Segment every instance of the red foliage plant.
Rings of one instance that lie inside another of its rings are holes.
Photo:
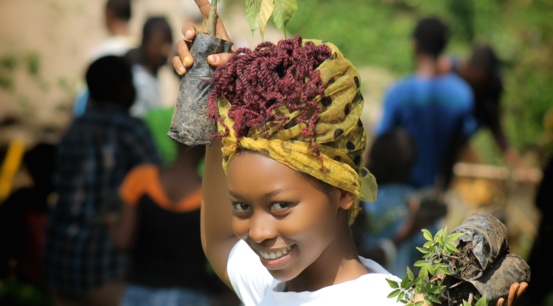
[[[208,99],[210,113],[210,117],[225,127],[225,132],[214,135],[220,137],[228,135],[229,129],[218,114],[217,109],[217,101],[220,96],[224,96],[231,104],[228,115],[234,122],[233,128],[236,132],[237,137],[246,136],[251,128],[259,128],[270,122],[276,122],[279,129],[290,126],[288,115],[277,114],[276,110],[283,106],[291,112],[299,110],[301,114],[293,120],[293,124],[306,123],[305,127],[301,134],[309,139],[311,144],[316,136],[315,127],[320,110],[320,102],[313,100],[318,96],[324,96],[324,85],[321,80],[319,72],[316,68],[324,61],[332,56],[330,48],[324,44],[316,45],[312,42],[307,42],[302,47],[302,38],[298,36],[288,39],[282,40],[275,44],[268,42],[261,43],[253,50],[246,48],[239,48],[225,66],[220,67],[215,71],[214,88]]]

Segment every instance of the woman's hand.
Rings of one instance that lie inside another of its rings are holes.
[[[527,288],[529,283],[523,282],[520,283],[515,283],[511,284],[508,297],[506,302],[503,298],[499,299],[496,305],[497,306],[515,306],[517,301]]]
[[[522,295],[527,288],[529,283],[523,282],[519,283],[515,283],[511,284],[507,300],[505,302],[505,298],[501,298],[497,301],[496,306],[515,306],[517,301]],[[424,296],[421,294],[419,294],[415,296],[413,300],[416,302],[421,301],[423,302],[423,306],[427,306],[427,305],[424,301]]]
[[[193,65],[194,60],[190,53],[188,43],[192,42],[195,37],[198,26],[192,23],[188,23],[181,29],[184,39],[177,42],[177,56],[173,57],[172,62],[174,68],[177,74],[182,77],[186,74],[187,69]],[[220,53],[208,56],[207,62],[211,65],[215,67],[224,65],[233,53]],[[216,37],[220,38],[224,40],[231,41],[221,20],[218,17],[216,28]],[[205,20],[208,18],[210,9],[210,3],[206,0],[195,0]]]

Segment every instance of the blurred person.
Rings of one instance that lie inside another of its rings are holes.
[[[163,101],[158,74],[160,68],[167,64],[170,55],[172,51],[173,38],[171,26],[165,17],[161,16],[152,16],[147,18],[143,26],[141,42],[139,46],[128,51],[125,56],[132,64],[133,70],[133,78],[135,86],[137,90],[137,96],[130,110],[131,115],[141,118],[144,118],[149,111],[159,108],[163,106]]]
[[[155,144],[160,152],[163,164],[169,165],[176,159],[176,151],[175,144],[167,135],[170,125],[174,105],[166,106],[164,104],[160,81],[158,77],[159,71],[167,62],[172,50],[172,45],[173,41],[171,28],[166,18],[162,16],[153,16],[146,19],[143,26],[142,39],[139,47],[131,50],[126,54],[126,58],[133,64],[133,71],[134,83],[137,90],[137,96],[130,110],[131,114],[144,120],[154,138]],[[171,76],[177,78],[176,74],[171,74]]]
[[[540,214],[540,219],[537,230],[528,260],[532,272],[530,285],[524,299],[526,303],[523,305],[542,306],[550,305],[553,301],[553,263],[551,260],[549,252],[549,240],[553,235],[553,151],[550,150],[553,145],[553,108],[550,108],[544,117],[544,123],[547,151],[548,155],[543,170],[543,176],[537,188],[534,203]]]
[[[45,280],[52,290],[56,305],[118,305],[123,291],[125,274],[128,262],[127,253],[115,250],[106,221],[106,216],[121,209],[121,200],[118,195],[118,188],[129,170],[141,164],[160,164],[160,158],[147,127],[140,119],[130,116],[129,109],[135,98],[136,92],[133,84],[132,71],[128,62],[117,56],[106,56],[94,61],[86,71],[86,79],[90,94],[90,104],[83,115],[73,121],[62,138],[57,151],[56,157],[54,182],[58,198],[48,216],[46,227],[43,260]]]
[[[205,152],[205,146],[190,147],[177,143],[177,158],[171,165],[159,167],[158,165],[141,165],[132,170],[127,176],[121,186],[120,193],[125,204],[111,228],[115,246],[122,250],[131,250],[132,266],[128,277],[122,305],[126,306],[183,305],[211,305],[211,295],[217,295],[224,288],[213,272],[208,272],[208,263],[202,250],[200,233],[201,177],[197,168]]]
[[[439,229],[434,221],[445,214],[446,206],[428,205],[430,199],[426,194],[418,193],[416,188],[409,184],[409,175],[417,156],[417,148],[409,134],[402,128],[394,128],[379,135],[370,146],[366,167],[375,175],[379,187],[378,196],[375,202],[362,202],[363,213],[354,227],[358,232],[359,253],[373,259],[385,266],[390,272],[401,277],[405,274],[407,266],[413,271],[417,271],[413,263],[422,258],[422,254],[415,248],[422,245],[426,242],[420,231],[424,227],[433,232]],[[421,202],[426,204],[421,208]]]
[[[106,0],[104,8],[104,25],[108,32],[108,37],[103,41],[92,48],[88,55],[88,57],[91,62],[101,57],[108,55],[113,55],[122,56],[132,48],[136,47],[138,42],[136,37],[130,33],[130,23],[132,16],[132,0]]]
[[[383,105],[383,114],[380,122],[376,130],[376,136],[396,127],[403,127],[413,139],[419,152],[410,174],[409,184],[417,189],[440,187],[445,189],[446,183],[444,173],[452,167],[451,162],[459,145],[467,136],[466,128],[473,122],[473,95],[469,85],[454,73],[441,73],[438,66],[438,60],[447,45],[449,37],[449,28],[441,19],[434,17],[427,17],[419,20],[416,25],[412,34],[416,71],[412,74],[405,77],[391,87],[386,93]]]
[[[33,285],[44,289],[44,284],[42,274],[41,256],[44,236],[43,228],[54,190],[52,179],[54,171],[54,166],[56,145],[43,142],[39,142],[23,154],[23,165],[32,180],[32,185],[19,188],[12,192],[6,200],[0,204],[0,242],[2,246],[0,250],[0,279],[5,280],[12,277],[19,281]]]
[[[502,126],[501,121],[501,100],[503,96],[504,90],[503,78],[500,67],[501,64],[500,59],[492,46],[484,44],[474,47],[469,57],[465,59],[447,55],[442,56],[439,61],[439,69],[444,73],[452,72],[457,74],[470,85],[474,96],[474,106],[473,108],[475,120],[473,124],[468,131],[469,137],[477,132],[482,128],[488,128],[492,135],[495,144],[504,156],[505,160],[510,167],[526,167],[526,165],[520,157],[518,153],[509,143]]]
[[[104,20],[104,26],[108,33],[108,37],[92,48],[87,55],[87,66],[95,60],[101,57],[109,55],[123,56],[132,48],[137,47],[137,38],[132,35],[130,29],[130,21],[132,17],[132,0],[107,0],[104,4],[103,16]],[[78,116],[82,115],[86,107],[89,94],[85,84],[82,84],[79,89],[73,107],[73,115]]]

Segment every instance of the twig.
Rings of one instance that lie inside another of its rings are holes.
[[[218,17],[217,10],[217,6],[218,0],[212,0],[211,2],[210,11],[208,19],[208,34],[213,35],[211,36],[216,36],[216,26]]]

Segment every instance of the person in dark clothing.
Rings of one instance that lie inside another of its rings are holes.
[[[553,262],[549,256],[549,240],[553,235],[553,153],[549,152],[547,161],[543,170],[543,176],[537,188],[534,203],[540,214],[540,220],[534,242],[528,260],[531,270],[531,281],[525,296],[526,305],[538,306],[543,305],[551,305],[546,303],[548,296],[551,303],[553,296]],[[553,145],[553,107],[547,113],[544,119],[547,146]]]
[[[210,296],[220,293],[212,289],[223,289],[222,284],[213,273],[208,273],[208,263],[201,246],[200,230],[201,178],[198,168],[204,154],[205,146],[190,147],[176,142],[177,158],[171,165],[160,167],[156,165],[143,165],[135,168],[127,175],[120,189],[120,194],[124,204],[117,222],[113,223],[111,230],[115,244],[119,249],[131,251],[132,263],[122,303],[123,306],[142,305],[160,306],[168,304],[205,306],[211,305]]]
[[[79,117],[73,121],[59,144],[56,156],[55,187],[59,198],[48,215],[44,252],[45,279],[53,291],[56,305],[118,305],[124,284],[123,278],[127,268],[127,254],[115,250],[106,222],[106,217],[111,213],[120,209],[121,201],[118,195],[119,186],[128,172],[133,168],[144,163],[157,164],[161,162],[159,155],[147,126],[139,119],[131,116],[128,111],[135,98],[136,93],[130,64],[120,56],[105,56],[93,62],[86,72],[87,85],[90,93],[90,107]]]
[[[467,59],[460,59],[456,57],[447,55],[440,58],[439,63],[441,73],[448,73],[452,72],[458,75],[469,84],[474,96],[474,100],[473,115],[476,123],[468,128],[467,133],[469,136],[477,133],[480,129],[485,128],[489,129],[496,145],[503,155],[508,165],[512,167],[524,167],[525,165],[516,150],[510,145],[501,123],[501,101],[504,91],[504,86],[500,59],[493,47],[486,44],[475,46]]]
[[[56,148],[55,144],[40,142],[25,153],[23,157],[23,164],[32,181],[32,185],[20,188],[14,191],[10,195],[0,206],[0,240],[2,244],[0,248],[0,279],[5,279],[11,275],[20,281],[26,282],[43,287],[42,268],[40,257],[43,240],[43,228],[49,205],[49,201],[54,190],[52,179],[54,168],[54,156]]]

